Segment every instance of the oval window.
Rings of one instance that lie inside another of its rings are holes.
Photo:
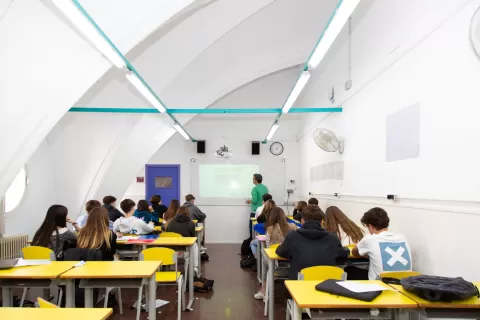
[[[471,21],[470,32],[470,39],[473,50],[478,58],[480,59],[480,8],[478,8],[474,14]]]
[[[15,178],[14,180],[8,189],[5,194],[4,200],[5,208],[5,214],[11,211],[17,207],[22,199],[25,191],[27,179],[26,174],[25,168],[22,168]]]

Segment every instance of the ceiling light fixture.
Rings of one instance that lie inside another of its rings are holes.
[[[357,6],[361,0],[342,0],[328,24],[321,37],[316,47],[310,57],[307,63],[308,68],[315,69],[319,64],[331,46],[342,29]]]
[[[148,102],[162,113],[166,113],[166,108],[160,100],[155,96],[151,90],[137,75],[132,72],[126,74],[126,77],[129,82],[143,95]]]
[[[288,113],[291,108],[298,97],[310,78],[311,74],[307,71],[303,71],[294,87],[283,106],[282,111],[284,113]]]
[[[266,138],[267,141],[271,140],[273,136],[277,130],[279,126],[280,125],[276,123],[274,124],[273,124]]]
[[[65,0],[51,0],[55,5],[90,42],[96,47],[99,52],[105,56],[112,64],[118,68],[126,68],[126,61],[113,47],[111,43],[109,43],[105,34],[102,35],[100,29],[92,19],[89,19],[89,15],[77,1]]]
[[[176,123],[173,126],[177,131],[179,133],[187,140],[190,140],[190,137],[182,127],[180,124]]]

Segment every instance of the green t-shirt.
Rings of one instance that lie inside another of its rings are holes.
[[[257,208],[261,206],[263,201],[262,196],[267,193],[268,193],[268,189],[264,184],[260,183],[259,183],[252,189],[251,194],[252,197],[251,202],[251,212],[255,212]]]

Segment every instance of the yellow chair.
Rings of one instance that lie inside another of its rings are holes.
[[[40,308],[58,308],[60,307],[50,302],[39,297],[37,297],[37,302]]]
[[[22,248],[21,258],[28,260],[48,260],[55,261],[56,259],[54,251],[48,248],[39,246],[29,246]],[[23,307],[27,292],[29,288],[24,288],[21,299],[20,303],[20,307]],[[63,292],[60,288],[59,301],[62,298]]]
[[[162,271],[156,272],[156,282],[168,285],[169,284],[176,284],[178,287],[178,298],[177,319],[181,319],[181,311],[185,309],[185,300],[183,294],[185,289],[183,285],[183,278],[180,271],[178,273],[177,254],[173,249],[165,248],[150,248],[142,251],[140,255],[140,261],[162,261],[162,266],[170,266],[175,265],[175,271]],[[146,299],[148,300],[148,296]]]
[[[183,236],[179,234],[174,232],[162,232],[160,235],[160,237],[181,237]]]
[[[27,246],[22,249],[22,253],[21,256],[23,259],[38,260],[48,260],[55,261],[55,259],[56,261],[55,254],[51,249],[43,247],[37,246]]]
[[[400,280],[408,277],[421,275],[421,273],[413,271],[408,271],[404,272],[385,272],[380,274],[380,278],[392,278]]]
[[[331,266],[315,266],[311,267],[302,269],[298,275],[298,280],[306,280],[323,281],[329,279],[342,280],[346,280],[346,274],[342,268]],[[290,299],[287,301],[286,314],[286,320],[291,319],[293,312],[293,303]]]

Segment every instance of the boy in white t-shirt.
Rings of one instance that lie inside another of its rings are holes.
[[[404,236],[388,231],[389,222],[389,218],[385,210],[377,207],[367,211],[361,219],[361,223],[367,228],[370,233],[362,239],[352,251],[353,255],[369,257],[369,261],[368,280],[377,280],[382,272],[412,271],[412,260],[410,248]]]

